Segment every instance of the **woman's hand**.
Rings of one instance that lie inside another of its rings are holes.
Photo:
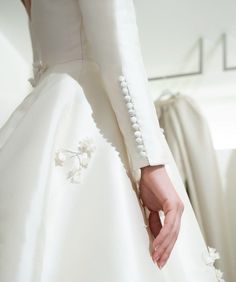
[[[152,233],[155,238],[153,242],[153,248],[154,250],[152,256],[153,259],[161,269],[165,264],[169,257],[176,241],[180,230],[181,218],[184,208],[184,206],[175,189],[165,169],[164,165],[159,165],[157,166],[148,166],[141,168],[140,191],[140,197],[145,206],[150,210],[149,221],[149,226]],[[165,217],[163,227],[160,218],[159,211],[163,210]]]

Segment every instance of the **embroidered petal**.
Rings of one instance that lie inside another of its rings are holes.
[[[55,157],[54,161],[55,159],[55,165],[59,166],[63,166],[66,159],[66,155],[60,150],[59,149],[56,153]]]
[[[219,254],[216,250],[216,249],[209,247],[208,246],[209,253],[212,258],[213,260],[214,258],[214,262],[216,259],[220,259],[220,255]]]
[[[87,153],[90,157],[91,155],[95,150],[95,147],[93,143],[93,140],[89,138],[86,138],[86,139],[79,141],[78,148],[78,152],[81,153]]]
[[[82,153],[80,157],[81,165],[86,168],[87,167],[89,162],[89,158],[88,153]]]

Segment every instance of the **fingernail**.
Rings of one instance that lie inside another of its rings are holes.
[[[158,264],[159,268],[162,269],[164,265],[164,262],[162,262]]]

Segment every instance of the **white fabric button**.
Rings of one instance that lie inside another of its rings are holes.
[[[137,118],[135,117],[131,117],[130,119],[132,123],[136,124],[137,122]]]
[[[128,109],[132,109],[133,108],[133,104],[129,102],[127,103],[126,104],[126,105]]]
[[[122,91],[126,96],[129,92],[127,87],[123,87],[122,90]]]
[[[144,145],[141,144],[136,147],[140,150],[138,151],[143,151],[144,149]]]
[[[137,137],[141,137],[141,132],[137,130],[137,131],[134,132],[134,135]]]
[[[127,83],[124,79],[122,82],[121,80],[121,87],[127,87]]]
[[[141,144],[142,144],[142,139],[139,137],[138,137],[134,140],[136,140],[136,143]]]
[[[147,156],[146,152],[145,151],[141,151],[140,154],[142,156]]]
[[[138,124],[139,123],[133,123],[132,126],[135,130],[138,130],[140,128]]]
[[[125,81],[125,77],[121,75],[120,77],[119,75],[119,81],[121,82]]]
[[[134,109],[129,109],[128,112],[131,117],[135,116],[135,112]]]
[[[125,95],[124,97],[125,101],[129,101],[127,102],[131,101],[131,99],[130,95]]]
[[[135,110],[133,109],[129,109],[128,112],[130,116],[134,116],[135,114]]]

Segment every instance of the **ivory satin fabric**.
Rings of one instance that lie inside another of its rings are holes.
[[[206,264],[208,252],[175,164],[167,146],[166,149],[169,155],[168,173],[185,205],[179,238],[167,265],[160,271],[152,261],[149,251],[151,238],[145,227],[145,218],[137,197],[134,183],[126,170],[122,161],[126,159],[122,138],[116,125],[113,114],[107,105],[105,116],[101,110],[99,117],[101,122],[110,136],[111,143],[106,140],[103,127],[97,129],[86,95],[99,91],[100,98],[105,102],[103,87],[98,88],[100,80],[92,75],[96,73],[92,64],[88,64],[86,74],[79,83],[66,73],[49,73],[15,111],[1,131],[0,171],[1,185],[0,193],[1,223],[0,280],[8,282],[39,282],[115,281],[160,282],[217,281],[214,268]],[[55,152],[61,148],[75,150],[78,141],[88,137],[92,139],[97,146],[87,168],[83,171],[81,184],[71,183],[66,177],[71,166],[55,166]],[[93,81],[92,92],[87,89],[89,78]],[[98,111],[100,102],[96,102]]]
[[[154,138],[150,134],[146,137],[151,147],[146,152],[156,152],[161,148],[160,155],[154,155],[149,159],[165,163],[167,172],[185,205],[179,237],[167,265],[161,270],[153,263],[150,253],[150,245],[152,241],[143,209],[139,201],[137,190],[139,177],[135,178],[133,173],[134,169],[139,167],[147,161],[136,154],[135,147],[127,125],[122,124],[116,113],[120,106],[123,112],[123,99],[115,110],[110,98],[114,95],[122,95],[110,81],[110,87],[106,87],[97,62],[88,57],[80,57],[83,39],[73,42],[83,33],[76,33],[81,19],[74,9],[83,7],[83,11],[89,11],[93,6],[93,1],[83,1],[61,0],[57,2],[40,0],[33,2],[31,32],[34,55],[35,76],[30,80],[34,88],[14,111],[0,131],[0,281],[9,282],[145,282],[219,282],[216,269],[209,263],[210,256],[186,193],[183,183],[165,138],[154,119],[147,119],[141,122],[147,134],[150,126],[144,127],[150,122],[157,131]],[[123,10],[119,11],[118,1],[103,1],[103,11],[110,12],[110,17],[127,14],[133,6],[131,1],[121,1]],[[154,104],[151,104],[151,116],[146,107],[142,109],[142,117],[152,117]],[[90,25],[90,32],[100,32],[97,25]],[[67,33],[59,38],[58,28]],[[139,63],[136,71],[144,74]],[[136,81],[130,77],[134,91]],[[104,15],[93,13],[100,18]],[[112,3],[116,9],[110,10]],[[62,45],[55,44],[56,40]],[[132,155],[133,162],[129,162]]]

